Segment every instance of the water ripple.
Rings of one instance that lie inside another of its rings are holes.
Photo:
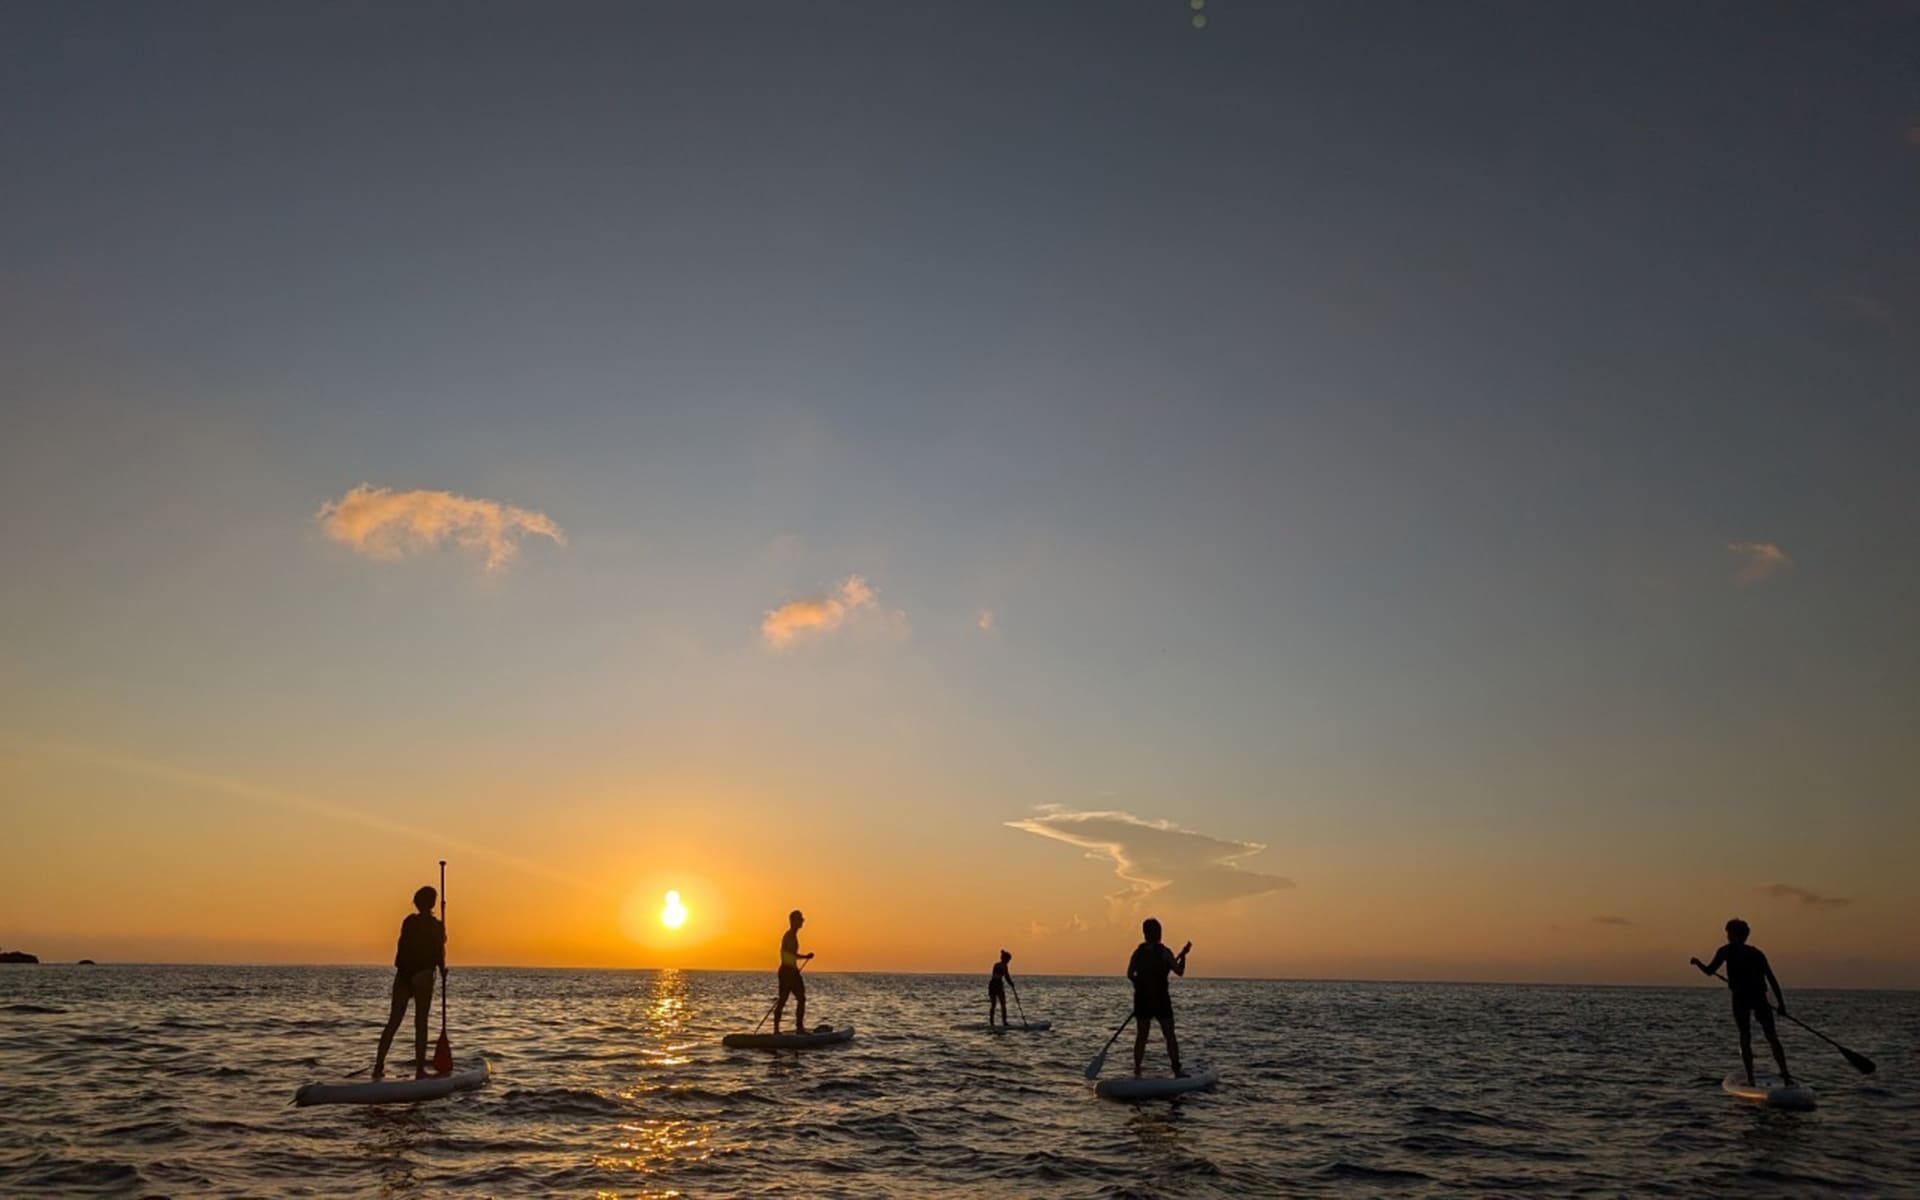
[[[1797,1006],[1881,1059],[1881,1074],[1862,1080],[1810,1038],[1790,1041],[1797,1065],[1822,1091],[1822,1108],[1800,1115],[1732,1104],[1718,1089],[1733,1052],[1723,996],[1710,989],[1537,988],[1184,980],[1176,997],[1189,1056],[1223,1068],[1220,1087],[1173,1102],[1118,1104],[1095,1098],[1080,1073],[1127,1003],[1123,981],[1023,977],[1025,1007],[1054,1030],[999,1038],[954,1028],[977,1018],[977,978],[824,975],[810,981],[810,1015],[861,1030],[853,1043],[809,1053],[724,1050],[718,1039],[759,1019],[770,980],[758,974],[461,970],[455,975],[453,1041],[459,1057],[488,1056],[497,1072],[491,1087],[427,1106],[375,1109],[286,1107],[297,1084],[366,1066],[385,1006],[386,973],[374,968],[43,967],[0,973],[0,1194],[430,1196],[449,1192],[658,1196],[787,1190],[855,1196],[1461,1195],[1890,1194],[1920,1178],[1920,1100],[1899,1084],[1920,1068],[1920,998],[1908,993],[1796,992]],[[1125,1067],[1124,1039],[1108,1069]]]

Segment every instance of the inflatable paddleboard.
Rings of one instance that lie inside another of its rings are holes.
[[[484,1085],[490,1077],[490,1064],[482,1058],[477,1066],[445,1075],[431,1075],[421,1079],[399,1078],[308,1084],[298,1089],[292,1102],[299,1106],[330,1104],[361,1104],[370,1105],[413,1102],[436,1099],[458,1092],[474,1090]]]
[[[1095,1087],[1096,1093],[1105,1098],[1119,1100],[1135,1100],[1174,1096],[1211,1087],[1218,1081],[1218,1071],[1206,1068],[1197,1068],[1189,1074],[1181,1077],[1159,1076],[1122,1076],[1103,1079]]]
[[[1754,1084],[1747,1084],[1743,1073],[1736,1072],[1723,1079],[1723,1091],[1737,1098],[1771,1107],[1788,1109],[1809,1110],[1816,1107],[1816,1096],[1812,1088],[1803,1084],[1783,1085],[1777,1079],[1757,1072]]]
[[[963,1030],[984,1031],[997,1033],[1012,1032],[1039,1032],[1051,1030],[1051,1021],[1042,1020],[1024,1023],[1016,1022],[1007,1027],[999,1024],[976,1023],[964,1024],[958,1027]]]
[[[730,1048],[772,1049],[805,1049],[847,1042],[854,1037],[854,1029],[850,1026],[837,1029],[822,1025],[812,1032],[803,1034],[787,1032],[777,1034],[767,1033],[730,1034],[723,1037],[722,1044]]]

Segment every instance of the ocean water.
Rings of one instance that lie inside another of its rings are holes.
[[[998,1035],[958,1028],[985,1015],[983,977],[809,974],[810,1020],[857,1027],[851,1045],[805,1052],[733,1052],[718,1045],[722,1033],[751,1027],[770,1001],[771,973],[470,969],[453,973],[451,1039],[461,1062],[484,1054],[497,1073],[479,1092],[414,1106],[289,1108],[295,1087],[366,1064],[384,1014],[389,972],[373,968],[110,966],[0,967],[0,1194],[170,1196],[723,1196],[727,1195],[1169,1197],[1212,1195],[1883,1195],[1920,1193],[1920,993],[1792,991],[1794,1012],[1878,1060],[1879,1073],[1861,1078],[1823,1044],[1783,1022],[1792,1063],[1822,1094],[1817,1112],[1772,1112],[1725,1097],[1718,1082],[1738,1061],[1724,992],[1717,990],[1182,980],[1174,992],[1186,1056],[1223,1072],[1214,1091],[1133,1106],[1095,1098],[1081,1071],[1128,1008],[1123,979],[1019,977],[1027,1017],[1053,1021],[1050,1033]],[[1109,1058],[1109,1071],[1125,1066],[1130,1034]]]

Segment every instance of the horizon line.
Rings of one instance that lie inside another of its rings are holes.
[[[1575,981],[1507,979],[1348,978],[1324,976],[1289,976],[1205,975],[1188,977],[1194,982],[1260,982],[1370,984],[1417,986],[1478,986],[1611,988],[1646,990],[1692,990],[1712,986],[1708,981],[1671,983]],[[231,961],[215,962],[190,961],[62,960],[0,964],[4,967],[118,966],[137,967],[246,967],[306,969],[392,970],[384,963]],[[566,972],[650,973],[668,972],[743,974],[771,973],[762,968],[626,966],[471,964],[459,970]],[[810,975],[947,977],[974,978],[980,971],[893,970],[818,970]],[[1795,991],[1826,991],[1920,993],[1920,986],[1868,985],[1799,985]],[[1029,979],[1100,980],[1124,979],[1125,975],[1047,972],[1022,975]]]

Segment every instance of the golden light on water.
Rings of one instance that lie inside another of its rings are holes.
[[[665,896],[665,901],[660,913],[660,921],[666,928],[676,930],[682,927],[687,919],[688,911],[682,902],[680,894],[677,890],[668,890]]]

